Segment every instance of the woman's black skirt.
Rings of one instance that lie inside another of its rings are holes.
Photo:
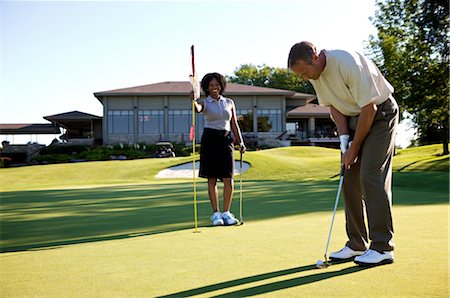
[[[225,178],[232,178],[234,171],[234,146],[232,137],[230,132],[223,130],[218,130],[209,128],[205,128],[201,139],[200,162],[199,177],[208,178],[216,178],[220,179]]]

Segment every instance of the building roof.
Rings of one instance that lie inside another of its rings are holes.
[[[305,93],[295,92],[296,93],[288,98],[297,99],[307,99],[307,103],[308,102],[312,101],[316,99],[316,95],[312,94]]]
[[[90,114],[77,111],[73,111],[69,112],[52,115],[42,117],[51,122],[63,120],[93,120],[98,119],[98,120],[102,119],[102,117]]]
[[[13,134],[17,135],[22,134],[60,134],[61,132],[59,127],[52,124],[0,124],[0,134]]]
[[[309,116],[325,116],[329,117],[330,112],[330,108],[329,107],[321,106],[317,104],[313,104],[309,103],[304,106],[300,106],[293,109],[288,112],[287,115],[288,117]]]
[[[190,82],[186,81],[179,81],[177,82],[171,81],[132,87],[93,93],[101,102],[103,96],[118,96],[151,95],[155,96],[162,95],[184,95],[188,96],[192,89]],[[262,87],[231,83],[227,83],[225,95],[285,95],[288,97],[297,96],[301,98],[306,95],[303,93],[297,93],[293,91],[280,89]],[[315,96],[307,93],[307,97]]]
[[[95,122],[102,122],[102,117],[90,114],[77,111],[68,112],[54,115],[42,117],[45,119],[53,123],[54,124],[69,130],[75,129],[79,130],[82,129],[88,131],[92,130],[92,124]]]

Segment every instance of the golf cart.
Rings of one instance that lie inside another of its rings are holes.
[[[154,156],[156,158],[162,158],[171,157],[175,157],[175,154],[174,149],[172,143],[168,142],[159,142],[157,143],[156,144],[157,148],[155,153]]]

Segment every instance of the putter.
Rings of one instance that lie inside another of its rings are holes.
[[[333,213],[329,232],[325,250],[324,255],[324,261],[320,260],[319,259],[316,263],[316,268],[320,269],[325,268],[326,268],[332,264],[328,262],[327,257],[328,249],[332,231],[334,221],[338,203],[343,182],[343,180],[345,168],[343,165],[341,168],[340,175],[340,179],[337,193],[334,206],[334,209]]]
[[[242,177],[243,159],[243,154],[244,153],[240,152],[240,171],[239,169],[240,177],[240,212],[240,224],[242,225],[244,224],[242,212],[243,207],[242,203]]]

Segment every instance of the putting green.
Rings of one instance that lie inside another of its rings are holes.
[[[330,220],[330,212],[321,212],[262,220],[250,220],[241,227],[200,228],[201,233],[194,233],[191,229],[119,240],[79,244],[52,249],[0,254],[2,266],[2,284],[0,294],[4,297],[38,296],[53,297],[143,297],[165,296],[183,297],[196,295],[206,297],[225,295],[237,297],[259,294],[270,297],[309,297],[313,296],[380,297],[400,296],[405,297],[448,297],[447,220],[448,206],[439,204],[430,206],[401,206],[394,209],[396,222],[396,260],[394,264],[363,270],[352,263],[334,265],[326,269],[314,269],[314,263],[322,256]],[[336,226],[331,247],[336,250],[345,241],[343,215],[342,211],[337,214]]]

